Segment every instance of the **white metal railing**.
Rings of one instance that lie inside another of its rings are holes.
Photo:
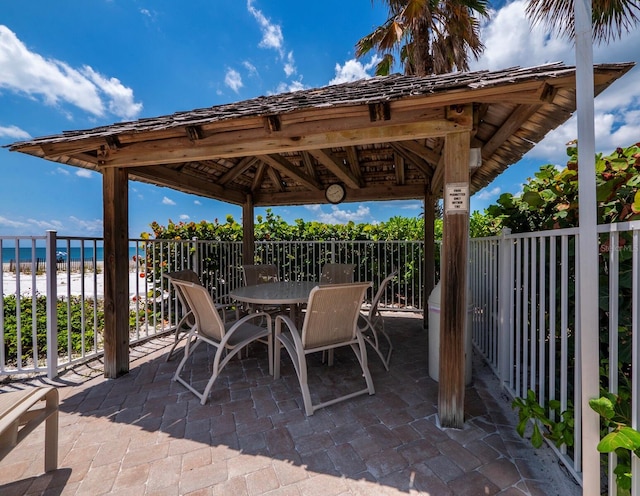
[[[103,354],[103,282],[103,240],[99,238],[58,236],[51,230],[44,236],[14,237],[0,236],[0,246],[5,262],[0,277],[0,322],[1,326],[0,375],[11,375],[46,372],[50,377],[56,376],[59,370]],[[130,307],[130,343],[136,343],[173,330],[179,319],[180,308],[174,292],[162,275],[167,272],[188,268],[195,270],[214,297],[222,296],[241,284],[242,243],[196,240],[130,240],[130,275],[129,279]],[[325,261],[357,263],[356,279],[374,282],[372,297],[381,281],[395,268],[400,268],[400,275],[387,286],[381,305],[387,309],[421,311],[423,300],[423,242],[392,241],[388,242],[355,241],[303,242],[256,242],[256,263],[276,263],[283,279],[318,280],[321,266]]]
[[[474,344],[500,378],[504,386],[513,397],[525,398],[528,390],[533,390],[539,403],[553,421],[562,420],[548,406],[550,400],[560,401],[560,413],[572,409],[575,421],[573,446],[554,447],[561,460],[577,480],[581,483],[582,444],[581,377],[578,334],[580,330],[579,313],[578,229],[567,229],[523,234],[504,234],[500,237],[471,239],[471,263],[470,282],[474,311],[472,329]],[[600,295],[600,364],[583,364],[587,367],[604,367],[610,383],[601,385],[613,393],[618,393],[620,377],[631,382],[632,427],[638,429],[638,389],[640,380],[633,380],[629,372],[640,367],[640,350],[637,330],[640,323],[640,221],[598,226],[600,246],[600,282],[609,291]],[[614,454],[608,460],[607,479],[609,495],[616,494],[614,470],[616,463]],[[640,474],[635,466],[633,472],[634,490],[638,492]],[[609,371],[609,364],[618,364]],[[638,458],[632,455],[636,465]]]

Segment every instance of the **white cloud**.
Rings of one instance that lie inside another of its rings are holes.
[[[75,174],[79,177],[84,178],[92,178],[94,173],[90,170],[86,169],[78,169]]]
[[[2,216],[0,216],[0,226],[2,226],[8,228],[21,228],[26,227],[29,225],[26,223],[12,220]]]
[[[7,26],[0,25],[0,88],[6,89],[17,94],[23,94],[30,98],[41,97],[47,105],[59,107],[63,102],[72,105],[101,118],[109,113],[121,118],[130,119],[138,115],[142,108],[142,104],[134,102],[133,91],[121,83],[118,79],[105,77],[86,65],[79,69],[75,69],[64,62],[46,58],[29,50]]]
[[[179,217],[180,220],[185,221],[190,219],[190,216],[186,214],[181,214]]]
[[[258,71],[256,67],[248,61],[245,61],[241,63],[244,66],[248,73],[249,77],[258,76]]]
[[[572,42],[550,36],[539,26],[532,28],[525,15],[526,1],[515,0],[492,14],[492,18],[482,26],[482,38],[486,48],[479,61],[471,61],[472,70],[488,69],[497,70],[515,66],[527,67],[557,61],[570,65],[575,65],[575,48]],[[640,131],[640,71],[636,67],[596,98],[594,104],[595,140],[596,150],[607,153],[619,146],[627,146],[639,141]],[[577,138],[577,118],[575,113],[566,123],[552,131],[525,156],[542,164],[551,163],[562,166],[567,162],[566,144]],[[640,43],[640,30],[636,29],[619,40],[606,45],[594,46],[594,63],[607,63],[633,61],[640,62],[637,47]]]
[[[60,231],[63,227],[63,222],[56,220],[42,220],[30,218],[26,220],[28,224],[32,228],[36,228],[40,230],[55,230]],[[72,220],[76,220],[75,218],[71,217]]]
[[[475,196],[477,196],[477,199],[482,200],[490,200],[493,198],[498,197],[501,191],[500,187],[497,186],[490,189],[485,188],[478,192]]]
[[[176,205],[176,202],[165,196],[162,200],[162,204],[167,205]]]
[[[381,59],[375,54],[371,59],[369,63],[363,64],[359,61],[355,59],[352,59],[345,62],[344,65],[336,64],[335,69],[335,77],[327,83],[331,85],[354,81],[362,79],[371,78],[372,74],[369,73],[375,68],[375,66]]]
[[[71,174],[69,170],[62,167],[57,167],[54,172],[54,173],[68,176]]]
[[[356,211],[344,210],[337,206],[332,206],[330,214],[322,211],[317,212],[318,221],[329,224],[343,224],[352,221],[358,223],[370,220],[370,209],[363,205],[359,205]]]
[[[194,204],[197,205],[202,205],[202,202],[199,200],[194,200]]]
[[[65,231],[69,230],[75,232],[80,232],[92,234],[102,236],[104,231],[102,219],[84,220],[70,215],[69,219],[73,225],[69,226],[65,226]]]
[[[123,86],[117,78],[107,78],[96,72],[90,66],[85,66],[82,71],[85,76],[89,78],[107,97],[108,106],[110,113],[128,119],[133,119],[142,111],[142,103],[134,103],[133,89]]]
[[[282,57],[283,36],[280,25],[276,24],[272,24],[270,20],[266,18],[262,12],[253,6],[253,0],[247,0],[247,9],[259,24],[262,34],[262,39],[259,46],[265,48],[269,48],[277,50]]]
[[[284,70],[287,77],[289,77],[296,73],[295,61],[294,60],[293,53],[292,51],[288,53],[284,67]]]
[[[228,69],[225,78],[225,85],[232,89],[233,91],[237,93],[239,89],[243,87],[242,79],[239,73],[233,69]]]
[[[301,80],[293,81],[288,83],[282,82],[277,87],[276,94],[287,92],[291,92],[298,91],[305,89],[306,87]]]
[[[490,21],[484,24],[481,31],[481,38],[485,46],[485,50],[479,61],[469,61],[473,70],[481,69],[498,70],[515,66],[530,66],[559,61],[572,64],[574,59],[572,45],[567,41],[548,36],[541,27],[532,28],[525,15],[526,1],[517,0],[492,13]]]
[[[16,126],[12,125],[10,126],[0,126],[0,138],[6,137],[19,140],[26,140],[32,137],[25,131]]]
[[[283,61],[283,67],[286,77],[292,77],[297,71],[292,50],[285,54],[284,44],[284,38],[281,26],[270,21],[262,12],[254,6],[254,0],[247,0],[247,8],[249,12],[258,23],[262,34],[262,38],[258,46],[262,48],[271,49],[275,50],[278,54],[280,60]]]

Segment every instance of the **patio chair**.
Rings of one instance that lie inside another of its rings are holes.
[[[320,278],[320,285],[333,284],[352,283],[354,280],[354,272],[356,265],[354,264],[330,263],[326,263],[322,266]]]
[[[269,374],[273,375],[273,344],[271,316],[264,312],[250,314],[232,322],[224,322],[211,296],[202,285],[184,280],[174,279],[173,284],[180,288],[191,310],[194,321],[188,335],[183,358],[176,370],[173,379],[179,382],[192,392],[199,398],[202,405],[206,403],[210,391],[216,379],[226,364],[247,345],[255,341],[266,342],[268,349],[268,358]],[[195,350],[203,341],[216,349],[214,357],[212,374],[203,392],[199,392],[190,384],[179,375]],[[253,323],[252,320],[261,320],[266,323],[266,327],[262,327]]]
[[[384,319],[379,310],[379,304],[382,297],[388,284],[397,274],[399,270],[393,270],[381,283],[375,296],[372,301],[371,306],[366,314],[361,314],[359,318],[359,327],[367,343],[373,348],[380,358],[386,370],[388,371],[390,358],[393,348],[391,340],[384,327]],[[386,340],[388,348],[385,353],[381,346],[381,341],[380,336]]]
[[[55,387],[45,386],[0,393],[0,460],[6,457],[18,443],[22,441],[44,421],[45,426],[44,439],[44,464],[45,472],[49,472],[57,469],[58,461],[59,394]]]
[[[249,264],[245,265],[242,265],[244,286],[250,286],[272,282],[275,282],[279,280],[277,266],[272,264],[258,264],[254,265]]]
[[[275,318],[274,378],[278,380],[280,373],[280,343],[285,347],[292,360],[302,392],[306,415],[311,416],[316,410],[353,397],[366,393],[371,395],[375,393],[373,382],[367,364],[366,344],[357,324],[364,296],[371,282],[318,286],[311,290],[306,313],[301,330],[297,329],[295,324],[288,316],[280,315]],[[363,373],[366,383],[366,388],[313,405],[308,383],[307,366],[307,355],[317,352],[331,351],[343,346],[350,346],[355,354]]]
[[[244,286],[251,286],[276,282],[279,280],[277,266],[273,264],[248,264],[242,266]],[[267,306],[261,305],[255,306],[247,304],[246,310],[250,312],[257,311],[264,311],[274,315],[285,311],[285,308],[278,306]]]
[[[174,341],[165,360],[170,361],[176,352],[176,348],[180,341],[186,337],[189,331],[195,322],[192,312],[184,296],[182,291],[178,286],[174,286],[176,289],[176,294],[183,310],[183,314],[175,329]],[[189,269],[182,270],[163,274],[163,276],[172,283],[177,279],[197,284],[202,285],[200,278],[193,270]],[[227,297],[220,297],[216,299],[216,306],[218,310],[222,312],[222,317],[225,322],[227,319],[227,312],[233,305]]]

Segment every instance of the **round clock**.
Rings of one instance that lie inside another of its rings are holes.
[[[325,191],[325,196],[328,201],[333,204],[337,204],[342,202],[345,199],[346,193],[345,187],[341,184],[335,183],[328,186]]]

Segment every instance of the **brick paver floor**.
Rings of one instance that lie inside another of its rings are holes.
[[[164,361],[172,338],[156,339],[132,350],[131,372],[116,380],[101,377],[100,362],[66,372],[54,381],[38,379],[4,382],[0,390],[30,387],[44,382],[58,385],[61,396],[59,438],[59,470],[43,474],[43,428],[39,428],[0,462],[0,496],[41,494],[54,495],[320,495],[557,495],[580,494],[581,490],[547,448],[535,450],[515,433],[516,415],[489,368],[475,358],[473,384],[465,390],[465,429],[440,429],[437,414],[438,384],[428,376],[428,336],[421,315],[403,314],[386,317],[395,344],[389,373],[372,352],[368,357],[377,394],[360,396],[317,411],[312,417],[305,416],[299,387],[289,356],[283,352],[281,378],[275,381],[268,373],[266,352],[260,344],[253,345],[247,357],[232,360],[214,386],[208,403],[204,406],[181,385],[171,380],[177,361]],[[309,370],[312,395],[321,400],[347,387],[365,387],[351,352],[347,349],[336,352],[333,368],[311,358]],[[187,368],[193,381],[202,384],[207,381],[211,353],[202,345]]]

